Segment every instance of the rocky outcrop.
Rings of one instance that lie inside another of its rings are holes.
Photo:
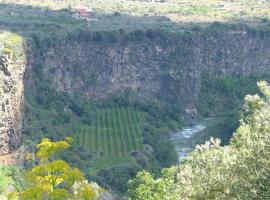
[[[31,47],[28,55],[27,70],[25,80],[30,90],[33,85],[33,75],[38,71],[39,76],[45,77],[60,91],[64,91],[72,95],[79,94],[91,99],[104,99],[128,91],[132,93],[139,100],[150,100],[157,99],[168,103],[175,102],[182,107],[182,111],[193,117],[198,114],[195,106],[200,89],[202,77],[206,75],[247,75],[255,73],[270,73],[270,31],[255,31],[239,27],[228,29],[221,29],[198,31],[187,31],[181,34],[164,33],[136,33],[134,37],[127,37],[120,33],[112,41],[104,40],[100,36],[90,37],[86,34],[57,39],[49,44],[48,42],[36,42],[36,48]],[[22,53],[17,53],[17,57],[13,58],[11,51],[5,51],[1,46],[0,51],[0,155],[11,152],[20,146],[20,135],[22,124],[22,115],[24,87],[23,80],[26,62],[18,57]],[[41,47],[41,44],[46,44],[46,47]],[[111,33],[101,33],[106,35]]]
[[[22,114],[24,85],[23,87],[23,77],[25,68],[25,64],[23,61],[12,58],[11,54],[5,54],[3,46],[0,50],[0,156],[14,151],[20,146],[21,140]]]
[[[157,36],[150,36],[146,34],[137,39],[130,40],[119,37],[114,42],[100,41],[80,38],[66,39],[56,42],[45,51],[41,52],[43,60],[42,63],[44,76],[51,80],[57,89],[61,91],[65,91],[71,94],[81,94],[91,99],[98,99],[107,98],[113,95],[128,90],[136,93],[139,99],[150,99],[157,98],[168,102],[173,101],[178,103],[183,106],[183,111],[189,112],[195,116],[197,111],[194,106],[197,99],[197,95],[200,89],[201,77],[206,74],[211,75],[217,75],[224,74],[233,75],[257,73],[270,73],[270,36],[269,31],[256,32],[247,30],[240,27],[231,29],[223,29],[212,31],[188,31],[182,34],[175,34],[163,33]],[[35,61],[30,62],[33,66]]]

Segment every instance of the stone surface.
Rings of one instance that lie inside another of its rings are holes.
[[[211,75],[219,75],[223,74],[232,75],[248,75],[254,73],[270,73],[270,36],[269,31],[255,33],[244,28],[239,27],[232,29],[223,29],[210,32],[188,32],[184,34],[173,35],[168,33],[163,33],[163,35],[150,38],[145,35],[139,39],[131,40],[122,40],[118,38],[116,42],[109,42],[88,40],[72,39],[65,39],[57,41],[46,50],[38,53],[42,55],[43,61],[43,72],[44,76],[51,80],[57,89],[61,91],[65,91],[71,94],[81,94],[90,99],[103,99],[128,90],[134,92],[139,100],[156,98],[168,102],[177,102],[183,106],[183,111],[186,111],[192,115],[196,115],[197,112],[194,106],[200,89],[201,81],[202,76],[206,74]],[[37,58],[33,59],[34,55],[30,55],[30,68],[34,66]],[[31,71],[28,80],[30,79]]]
[[[81,38],[59,38],[45,48],[30,49],[27,59],[27,71],[25,75],[25,62],[12,59],[1,50],[0,57],[0,155],[12,152],[20,146],[20,135],[22,124],[22,111],[24,100],[24,81],[29,87],[33,83],[32,79],[34,68],[40,68],[43,76],[48,78],[57,90],[66,92],[70,94],[80,94],[90,99],[106,99],[113,95],[128,91],[133,93],[136,98],[142,101],[157,99],[166,102],[177,102],[187,114],[193,117],[198,114],[195,107],[203,75],[248,75],[254,73],[270,73],[270,35],[268,31],[255,32],[239,27],[232,29],[223,29],[207,32],[191,31],[181,34],[162,33],[151,37],[144,35],[136,39],[124,39],[118,36],[117,40],[112,42]]]
[[[24,88],[23,83],[23,78],[25,67],[25,63],[13,60],[11,56],[4,53],[0,51],[0,155],[8,154],[16,150],[20,146],[21,142],[22,115],[23,99]]]

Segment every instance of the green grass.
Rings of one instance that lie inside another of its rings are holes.
[[[239,0],[235,1],[231,0],[180,0],[182,1],[174,0],[167,0],[162,3],[158,2],[143,0],[73,0],[60,1],[50,0],[45,1],[27,0],[7,0],[4,2],[10,3],[14,3],[24,5],[39,6],[48,9],[52,9],[56,10],[73,8],[79,5],[85,5],[97,12],[112,13],[116,11],[121,13],[138,16],[147,14],[148,15],[163,15],[175,14],[179,16],[189,16],[193,15],[210,17],[221,18],[221,17],[225,18],[229,16],[241,16],[245,15],[250,16],[254,16],[269,15],[269,7],[270,2],[266,0]]]
[[[142,126],[145,119],[145,113],[137,110],[133,108],[119,107],[114,107],[112,108],[100,109],[96,111],[94,121],[91,126],[80,128],[75,132],[74,137],[75,143],[78,148],[83,148],[95,154],[94,167],[103,166],[107,166],[111,163],[115,163],[129,157],[130,153],[134,150],[142,148]]]
[[[112,1],[108,0],[80,0],[55,1],[51,0],[45,1],[23,0],[5,0],[4,3],[0,3],[0,23],[4,25],[3,29],[11,30],[28,35],[31,35],[33,32],[40,35],[44,34],[51,34],[52,32],[64,34],[70,30],[79,29],[87,27],[92,31],[117,31],[121,28],[127,32],[136,30],[159,29],[175,32],[184,31],[182,29],[193,28],[194,24],[198,24],[204,27],[214,22],[231,23],[245,22],[252,25],[268,26],[270,17],[270,2],[266,0],[243,0],[238,1],[216,0],[203,0],[199,1],[195,0],[185,1],[168,0],[163,3],[142,1],[126,0],[116,0]],[[78,5],[85,5],[93,10],[92,16],[92,20],[89,22],[73,19],[71,11]],[[121,13],[121,15],[114,16],[114,12]]]

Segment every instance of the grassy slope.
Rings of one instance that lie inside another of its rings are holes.
[[[269,10],[270,2],[266,0],[252,1],[244,0],[240,1],[204,0],[198,1],[194,0],[188,1],[183,1],[169,0],[163,3],[153,2],[124,0],[85,0],[81,1],[77,0],[55,1],[51,0],[45,1],[21,0],[4,0],[4,4],[0,4],[0,21],[8,27],[12,27],[12,29],[24,32],[50,32],[54,30],[66,32],[64,31],[85,27],[89,27],[92,31],[105,30],[117,30],[122,29],[126,31],[150,29],[163,29],[169,31],[180,31],[189,27],[193,27],[195,23],[206,24],[216,21],[223,22],[248,22],[249,24],[266,26],[270,17],[270,12]],[[86,5],[93,9],[92,21],[88,23],[78,20],[73,19],[68,11],[77,5]],[[121,15],[114,16],[114,12],[119,12]]]
[[[124,0],[67,0],[58,1],[50,0],[45,1],[23,0],[5,0],[6,3],[13,3],[25,5],[40,6],[52,9],[67,9],[81,5],[85,5],[97,12],[106,13],[112,13],[116,11],[126,14],[139,16],[147,14],[151,16],[158,15],[167,16],[174,15],[173,19],[179,21],[188,20],[185,16],[189,16],[189,20],[193,22],[197,20],[202,21],[217,20],[224,20],[236,17],[266,17],[270,15],[268,7],[270,2],[266,0],[240,0],[236,1],[222,0],[199,0],[201,1],[193,0],[188,1],[172,0],[166,0],[163,2]],[[193,16],[198,16],[194,18]]]

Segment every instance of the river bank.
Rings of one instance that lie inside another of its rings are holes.
[[[214,120],[211,118],[207,118],[205,119],[204,119],[199,122],[197,122],[192,125],[185,127],[180,131],[172,134],[171,139],[172,142],[175,147],[175,151],[177,152],[178,156],[178,160],[180,161],[186,157],[196,146],[196,145],[206,142],[197,139],[194,137],[200,136],[200,138],[204,138],[203,135],[209,134],[206,130],[209,125]]]

